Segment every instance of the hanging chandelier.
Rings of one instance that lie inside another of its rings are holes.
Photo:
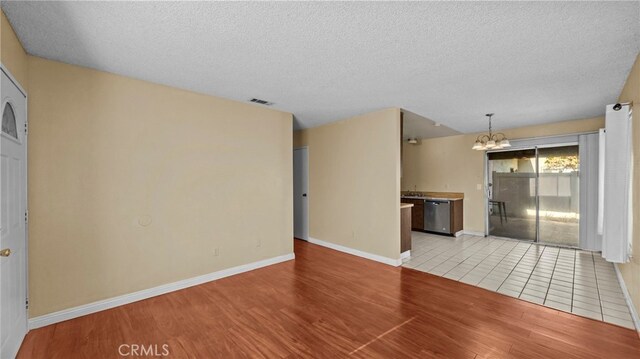
[[[511,147],[509,141],[503,133],[492,133],[492,126],[491,121],[494,114],[490,113],[485,115],[489,118],[489,133],[484,135],[479,135],[476,140],[472,148],[472,149],[477,150],[486,150],[506,148]]]

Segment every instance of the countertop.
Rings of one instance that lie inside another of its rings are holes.
[[[406,208],[410,208],[414,206],[414,204],[406,203],[401,203],[401,204],[400,208],[402,209]]]
[[[433,200],[446,201],[450,201],[463,200],[463,198],[461,197],[440,197],[420,196],[401,196],[401,199],[416,199]]]
[[[414,199],[438,200],[443,201],[448,201],[464,200],[464,193],[458,192],[441,192],[419,191],[401,191],[401,198]]]

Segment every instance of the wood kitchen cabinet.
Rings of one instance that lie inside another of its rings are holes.
[[[403,198],[401,202],[415,204],[412,208],[411,215],[411,226],[412,230],[418,230],[422,231],[424,228],[424,199],[413,199]]]
[[[463,230],[463,198],[441,199],[441,198],[436,200],[443,203],[443,201],[448,202],[449,212],[449,218],[450,222],[446,232],[436,230],[432,231],[443,234],[455,235],[457,233]],[[411,229],[417,231],[429,231],[429,226],[425,226],[425,200],[429,202],[432,198],[426,197],[423,199],[407,198],[405,197],[400,199],[402,203],[408,203],[413,204],[411,215]]]
[[[403,204],[401,207],[401,253],[405,253],[407,251],[411,250],[412,239],[411,224],[411,220],[412,204]]]
[[[454,235],[458,232],[463,230],[463,199],[457,200],[451,200],[451,234]]]
[[[454,235],[462,230],[463,226],[463,199],[455,199],[437,198],[429,199],[429,198],[425,201],[424,208],[424,224],[425,222],[424,231],[448,235]]]

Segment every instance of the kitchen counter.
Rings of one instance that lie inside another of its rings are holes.
[[[454,192],[439,192],[417,191],[401,191],[401,198],[413,199],[440,200],[452,200],[450,201],[463,200],[464,198],[464,193]]]
[[[462,200],[465,198],[461,197],[440,197],[420,196],[403,196],[405,195],[401,196],[401,199],[415,199],[422,200],[420,199],[429,200],[452,201]]]
[[[463,229],[463,205],[464,193],[452,192],[402,191],[400,200],[402,209],[405,204],[414,205],[410,207],[411,215],[411,224],[410,226],[412,230],[433,232],[448,235],[455,235],[461,233]]]

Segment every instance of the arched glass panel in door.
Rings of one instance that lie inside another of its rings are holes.
[[[10,103],[6,103],[3,111],[2,120],[2,132],[16,139],[18,139],[16,120],[14,111]]]

